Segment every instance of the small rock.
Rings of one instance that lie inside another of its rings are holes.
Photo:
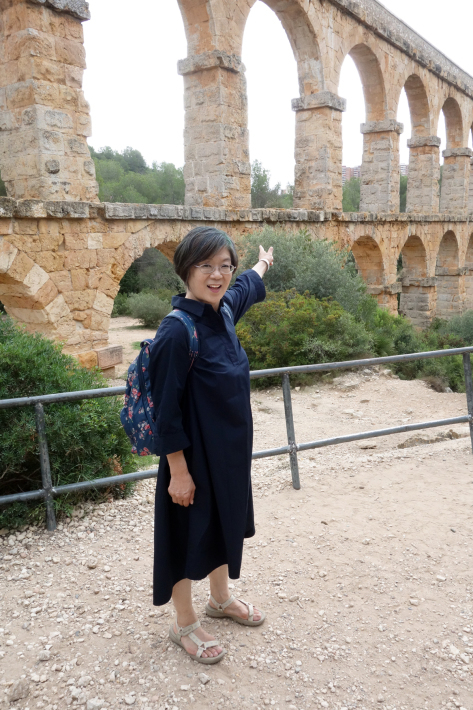
[[[109,567],[108,565],[104,567],[104,571],[107,572],[109,572],[111,570],[110,565]]]
[[[87,702],[87,710],[101,710],[102,707],[103,709],[104,701],[98,698],[92,698],[94,699],[89,699]]]
[[[103,634],[103,638],[107,639],[111,639],[112,638],[112,634],[111,634],[107,632]]]
[[[363,545],[369,545],[371,540],[369,538],[365,538],[362,542]]]
[[[15,682],[11,688],[7,696],[10,703],[14,702],[18,700],[23,699],[29,696],[30,691],[29,684],[26,679],[20,679]]]
[[[418,606],[419,604],[419,600],[414,598],[411,598],[409,601],[410,605],[413,606]]]
[[[295,602],[299,600],[299,595],[294,595],[288,598],[290,602]]]
[[[92,558],[87,561],[87,567],[90,569],[95,569],[97,566],[97,560],[93,558]]]
[[[328,522],[324,520],[323,521],[322,519],[321,524],[328,525]]]
[[[445,582],[446,581],[446,577],[445,577],[441,575],[437,575],[436,577],[437,581],[441,582]]]
[[[89,685],[92,679],[90,676],[84,675],[86,676],[82,676],[77,682],[77,686],[81,688]]]
[[[205,685],[210,681],[210,677],[204,673],[200,673],[198,677],[200,681],[203,685]]]
[[[322,569],[319,573],[319,575],[322,579],[323,578],[327,576],[327,572],[323,570]]]
[[[323,616],[325,615],[325,611],[323,610],[319,610],[318,612],[319,616]]]
[[[189,691],[191,686],[189,685],[181,685],[180,687],[181,691]]]
[[[384,697],[381,695],[379,695],[377,699],[377,702],[380,703],[384,703]]]
[[[257,667],[257,662],[253,660],[250,664],[250,668],[256,669]]]
[[[127,705],[131,706],[131,705],[135,704],[136,701],[136,697],[129,695],[127,696],[125,696],[124,701]]]
[[[38,660],[41,661],[46,661],[50,660],[51,654],[49,650],[43,650],[39,653]]]

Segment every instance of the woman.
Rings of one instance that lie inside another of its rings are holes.
[[[239,578],[244,538],[255,535],[250,471],[253,436],[248,359],[236,336],[234,325],[254,303],[265,300],[265,289],[262,278],[273,261],[272,247],[267,252],[260,246],[260,260],[252,270],[245,271],[228,290],[238,259],[234,243],[224,232],[208,227],[200,227],[191,231],[177,247],[174,257],[174,268],[187,287],[186,293],[172,298],[172,307],[188,313],[195,325],[199,346],[198,358],[190,358],[189,332],[177,318],[164,318],[151,351],[149,370],[157,427],[156,454],[160,455],[155,504],[154,605],[166,604],[172,596],[178,618],[170,629],[170,638],[198,662],[209,664],[219,662],[225,653],[216,640],[202,629],[192,604],[192,580],[210,579],[210,596],[205,613],[216,618],[228,617],[242,624],[255,626],[263,623],[265,615],[250,604],[235,599],[229,592],[228,580]]]

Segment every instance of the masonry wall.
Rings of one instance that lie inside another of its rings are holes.
[[[209,224],[225,230],[237,243],[244,234],[268,224],[281,226],[291,231],[306,228],[314,239],[329,239],[352,249],[361,272],[367,279],[370,291],[382,306],[397,312],[397,295],[401,290],[405,312],[419,325],[424,324],[426,313],[424,290],[429,293],[428,318],[436,314],[435,295],[437,283],[442,280],[439,303],[442,315],[457,312],[462,308],[462,300],[447,295],[464,292],[462,274],[470,237],[468,224],[464,219],[396,215],[347,215],[296,210],[248,210],[234,211],[159,205],[130,205],[62,202],[20,201],[3,198],[0,202],[0,298],[8,313],[31,330],[65,342],[64,349],[88,366],[98,365],[104,369],[112,368],[121,361],[121,353],[108,347],[108,332],[114,299],[118,292],[121,278],[132,263],[146,248],[155,247],[171,258],[178,243],[189,230],[198,225]],[[412,295],[417,282],[402,287],[409,277],[409,268],[403,275],[403,283],[397,280],[397,259],[411,234],[417,235],[425,250],[425,277],[421,290]],[[439,267],[439,257],[450,260],[452,243],[457,245],[459,265]],[[447,250],[441,251],[447,234]]]

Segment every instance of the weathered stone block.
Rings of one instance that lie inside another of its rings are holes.
[[[89,351],[77,354],[76,356],[80,364],[87,369],[91,369],[98,366],[98,357],[97,352],[92,350],[93,351]]]
[[[123,361],[123,350],[122,346],[110,346],[96,350],[97,355],[98,359],[98,365],[101,369],[105,369],[113,366],[121,364]]]

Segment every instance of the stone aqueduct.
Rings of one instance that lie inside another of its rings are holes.
[[[251,209],[245,70],[241,60],[242,39],[248,14],[256,0],[179,0],[188,41],[188,57],[178,64],[185,86],[185,206],[105,204],[98,202],[95,172],[85,137],[90,135],[89,107],[81,91],[85,62],[82,23],[90,17],[86,0],[0,0],[1,23],[0,112],[0,169],[10,197],[0,199],[0,297],[8,313],[34,330],[64,341],[64,348],[90,367],[113,368],[121,355],[108,346],[109,319],[121,277],[146,247],[157,247],[169,256],[188,229],[200,223],[216,224],[235,238],[268,222],[295,229],[305,226],[315,238],[328,238],[349,246],[370,289],[382,305],[396,310],[398,292],[402,310],[418,325],[426,325],[434,315],[444,316],[473,307],[473,228],[469,224],[473,209],[472,151],[467,147],[473,122],[473,79],[374,0],[264,0],[283,24],[297,60],[300,94],[291,104],[296,115],[294,210]],[[360,213],[342,214],[342,157],[341,120],[346,101],[337,94],[341,67],[347,53],[354,59],[362,80],[366,107]],[[399,137],[404,127],[395,120],[402,88],[406,89],[412,121],[407,212],[399,215]],[[439,195],[439,139],[436,134],[441,111],[445,114],[447,135],[441,195]],[[404,259],[401,281],[396,274],[399,254]]]

